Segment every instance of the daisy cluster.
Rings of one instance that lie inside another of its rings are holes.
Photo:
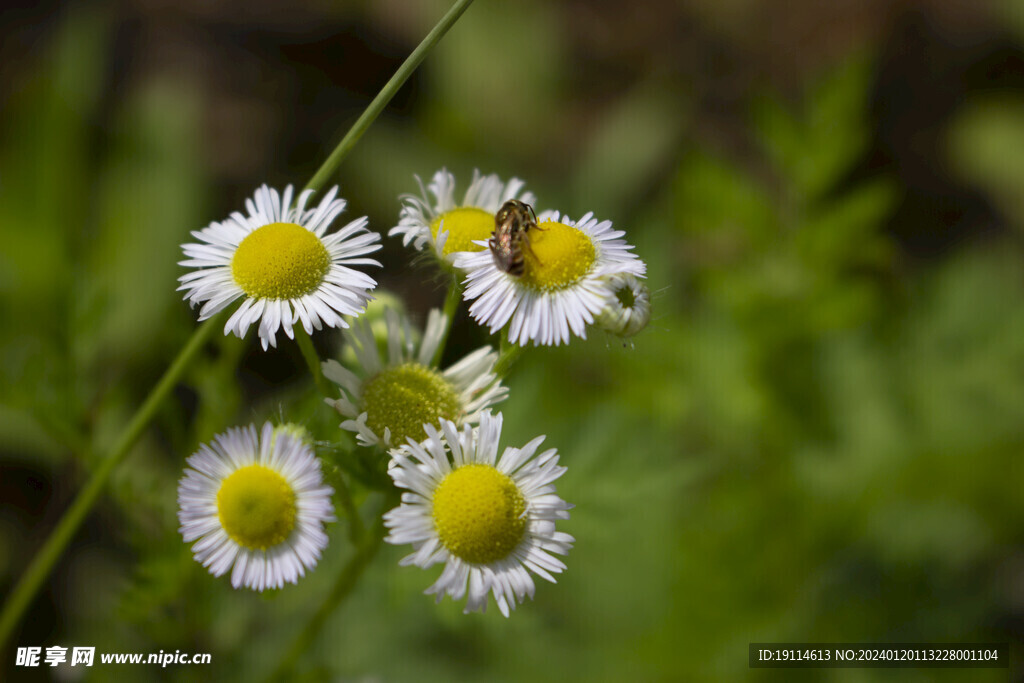
[[[610,220],[599,220],[590,211],[574,220],[554,209],[541,212],[535,227],[526,231],[515,246],[524,254],[525,271],[516,275],[503,268],[487,240],[495,229],[494,215],[506,201],[519,200],[530,205],[534,200],[517,178],[503,184],[497,177],[475,174],[461,202],[455,202],[454,177],[442,168],[424,189],[420,181],[421,195],[404,195],[399,224],[388,233],[420,251],[432,251],[443,263],[450,263],[463,278],[470,315],[493,334],[507,326],[508,340],[516,344],[557,345],[570,342],[570,334],[586,339],[586,327],[598,321],[607,331],[630,337],[645,325],[650,311],[638,314],[630,307],[622,321],[622,299],[617,295],[624,286],[643,287],[637,278],[645,277],[646,265],[632,253],[622,231],[613,229]]]
[[[377,282],[361,269],[381,265],[368,256],[381,248],[380,236],[368,229],[366,216],[330,230],[347,204],[332,187],[312,206],[313,193],[260,187],[241,211],[192,234],[196,241],[185,245],[180,291],[205,320],[240,302],[227,316],[224,332],[242,337],[254,326],[263,349],[277,345],[280,334],[300,341],[312,371],[330,381],[326,403],[343,418],[340,427],[354,435],[353,456],[322,465],[309,432],[294,423],[228,429],[189,458],[178,489],[180,531],[198,561],[216,577],[230,573],[230,585],[262,591],[293,583],[315,567],[329,540],[326,525],[336,518],[326,474],[401,496],[399,505],[383,515],[387,542],[413,548],[400,564],[444,568],[426,593],[466,600],[465,611],[485,610],[491,597],[504,616],[535,592],[534,576],[554,582],[575,539],[555,526],[568,518],[572,506],[557,495],[554,483],[565,473],[555,448],[541,450],[543,435],[519,447],[501,447],[502,415],[493,409],[510,394],[502,382],[505,356],[486,344],[443,368],[440,363],[460,293],[471,317],[492,334],[501,331],[514,348],[568,343],[594,325],[624,338],[638,333],[650,318],[650,297],[643,280],[647,268],[610,222],[586,213],[574,220],[556,210],[534,211],[535,196],[519,180],[475,173],[460,199],[453,174],[441,169],[417,195],[403,195],[398,224],[389,232],[406,246],[427,255],[452,282],[446,311],[430,310],[422,331],[394,306],[377,315],[366,314]],[[306,336],[325,327],[341,328],[344,345],[338,357],[320,362]],[[387,486],[372,477],[375,462]]]

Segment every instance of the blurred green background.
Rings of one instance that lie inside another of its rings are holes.
[[[1000,681],[1024,677],[1024,266],[1024,3],[926,0],[774,3],[767,0],[477,1],[363,139],[337,175],[352,217],[366,214],[382,234],[398,221],[398,195],[446,165],[465,187],[472,168],[525,178],[543,208],[613,219],[647,262],[655,316],[632,344],[595,332],[587,342],[527,353],[511,373],[504,442],[516,446],[543,432],[569,467],[558,492],[577,506],[565,529],[578,539],[564,575],[505,620],[496,611],[470,616],[421,594],[438,573],[396,566],[408,549],[386,546],[300,665],[302,680],[647,680]],[[5,596],[79,487],[194,327],[195,316],[174,290],[187,234],[235,210],[259,183],[303,185],[373,95],[447,7],[443,2],[128,1],[25,4],[0,14],[0,399],[0,594]],[[86,645],[108,652],[210,652],[210,667],[93,666],[86,680],[259,680],[319,603],[351,550],[339,523],[321,566],[298,585],[267,595],[233,591],[194,562],[177,532],[175,492],[185,457],[226,426],[280,417],[304,421],[325,443],[338,440],[337,418],[311,394],[294,344],[264,354],[252,335],[215,341],[168,401],[60,562],[14,639],[19,646]],[[750,670],[746,644],[760,641],[1010,641],[1011,670]],[[443,282],[388,238],[379,280],[420,319],[443,299]],[[462,313],[446,356],[455,360],[486,336]],[[16,669],[7,650],[0,679],[47,680],[51,671]],[[315,343],[333,354],[341,337],[325,332]]]

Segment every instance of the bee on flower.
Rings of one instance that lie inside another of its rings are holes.
[[[644,277],[646,265],[630,251],[634,248],[623,240],[624,232],[613,230],[611,220],[599,221],[589,212],[575,222],[555,210],[541,213],[536,222],[525,233],[528,237],[528,248],[521,248],[522,268],[506,269],[490,250],[456,254],[455,267],[466,272],[464,299],[470,303],[469,314],[493,333],[508,325],[508,340],[516,344],[557,345],[570,342],[571,334],[585,339],[586,329],[606,308],[616,294],[608,278],[615,275]]]
[[[516,178],[503,182],[496,174],[482,175],[476,169],[460,202],[455,199],[455,176],[445,169],[438,170],[425,188],[417,175],[420,193],[403,195],[398,225],[389,231],[389,236],[400,236],[405,246],[411,245],[418,251],[432,251],[441,263],[449,265],[457,252],[480,250],[475,241],[487,239],[493,231],[495,214],[507,200],[516,199],[532,204],[535,200],[532,193],[524,190],[524,182]]]

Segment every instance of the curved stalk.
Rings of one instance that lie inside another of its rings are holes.
[[[115,446],[94,472],[40,549],[5,603],[0,616],[0,649],[6,643],[20,619],[70,541],[98,499],[115,467],[121,463],[150,422],[163,400],[177,382],[223,316],[219,315],[199,326],[119,437]],[[433,47],[465,11],[473,0],[458,0],[410,55],[354,124],[307,184],[306,189],[319,189],[337,169],[341,162]]]
[[[99,465],[37,553],[8,598],[0,615],[0,648],[8,640],[18,622],[67,545],[94,505],[113,471],[125,458],[156,413],[163,400],[171,391],[214,330],[220,327],[223,315],[218,315],[199,326],[140,407],[107,456]]]

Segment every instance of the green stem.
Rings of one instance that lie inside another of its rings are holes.
[[[444,352],[448,336],[452,327],[455,314],[462,299],[462,288],[456,276],[450,281],[445,300],[443,312],[445,316],[445,328],[436,350],[431,365],[438,368]]]
[[[108,455],[99,465],[38,552],[7,600],[0,616],[0,647],[8,640],[19,620],[69,542],[95,503],[114,469],[122,462],[153,417],[165,397],[177,383],[189,364],[202,348],[213,332],[221,326],[222,315],[218,315],[200,325],[142,404]]]
[[[369,565],[381,546],[386,532],[381,515],[374,527],[373,532],[362,544],[357,546],[355,554],[351,557],[338,576],[331,591],[294,641],[273,672],[267,680],[272,682],[289,680],[296,663],[316,638],[327,619],[351,593],[363,572]],[[385,502],[385,506],[395,496],[391,494]]]
[[[107,457],[93,474],[39,551],[4,605],[0,618],[0,649],[5,644],[26,609],[99,496],[116,465],[122,461],[153,417],[159,405],[178,380],[217,324],[218,315],[198,328],[132,419]],[[354,145],[432,48],[474,0],[458,0],[407,59],[368,107],[308,183],[306,189],[319,189],[335,171]]]
[[[428,52],[443,36],[474,0],[458,0],[406,60],[360,117],[306,187],[317,191],[333,173],[341,161],[402,85],[423,60]],[[340,574],[330,594],[310,620],[282,659],[269,680],[273,681],[284,680],[293,669],[295,664],[319,633],[326,620],[352,591],[362,573],[376,554],[385,535],[383,519],[379,518],[370,537],[363,542]],[[445,312],[448,316],[444,338],[439,345],[434,364],[438,362],[462,291],[454,279],[446,297]],[[393,489],[385,500],[396,498]],[[346,492],[341,502],[351,501]],[[353,517],[350,523],[358,524],[358,517]],[[352,526],[352,534],[357,532]]]
[[[319,392],[326,397],[333,398],[333,394],[330,389],[326,379],[323,375],[321,367],[321,362],[310,337],[302,326],[297,326],[295,339]]]
[[[517,344],[513,344],[507,341],[505,330],[501,330],[501,335],[500,350],[499,357],[495,365],[494,372],[501,379],[505,378],[511,367],[522,353],[525,347]]]
[[[474,0],[457,0],[449,10],[409,56],[359,118],[306,186],[306,189],[319,190],[337,169],[341,162],[360,138],[424,59],[429,51],[434,47]]]

